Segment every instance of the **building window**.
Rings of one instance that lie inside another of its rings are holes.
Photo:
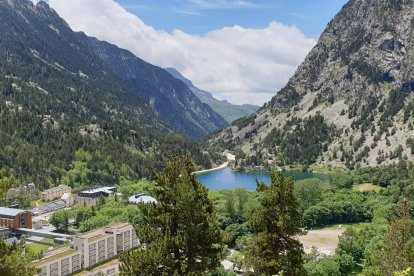
[[[47,266],[43,266],[41,269],[41,271],[39,275],[40,276],[47,276]]]
[[[77,255],[72,256],[72,272],[76,272],[76,271],[80,270],[80,259],[79,254]]]
[[[58,269],[59,265],[57,261],[56,263],[51,264],[50,267],[50,276],[57,276],[59,275],[59,271]]]
[[[108,276],[115,275],[116,271],[116,269],[114,268],[107,270],[107,274]]]
[[[69,258],[62,260],[61,263],[61,275],[64,276],[68,275],[70,273]]]

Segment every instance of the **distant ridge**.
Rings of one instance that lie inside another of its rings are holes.
[[[173,68],[166,68],[167,71],[176,78],[183,81],[193,92],[200,100],[210,106],[213,110],[219,114],[229,123],[231,123],[236,120],[242,117],[248,116],[255,112],[259,109],[259,106],[251,105],[247,104],[243,105],[234,105],[225,100],[222,101],[215,99],[211,93],[200,89],[195,86],[191,81],[187,79],[179,72]]]

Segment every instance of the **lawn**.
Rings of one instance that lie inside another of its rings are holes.
[[[345,172],[347,171],[341,168],[324,167],[320,166],[309,166],[308,171],[318,173],[325,173],[327,174],[339,172]]]
[[[30,207],[34,208],[35,207],[39,207],[37,206],[42,207],[47,204],[45,203],[47,202],[44,202],[41,200],[34,200],[30,202]]]
[[[355,185],[353,188],[354,191],[365,192],[373,191],[375,192],[379,192],[382,188],[380,186],[374,185],[370,183],[363,183],[365,184]]]
[[[29,252],[36,255],[43,251],[49,250],[48,249],[49,247],[50,246],[37,243],[29,243],[31,244],[26,244],[26,247]]]

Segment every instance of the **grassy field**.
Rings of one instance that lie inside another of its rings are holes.
[[[30,202],[30,207],[32,207],[33,208],[38,206],[41,207],[47,204],[45,203],[47,202],[43,202],[42,200],[35,200]]]
[[[374,185],[370,183],[363,183],[365,184],[355,185],[353,188],[354,191],[363,192],[368,192],[370,191],[379,192],[382,188],[379,186]]]
[[[357,230],[367,225],[369,223],[357,223],[359,224],[354,224],[334,225],[319,229],[309,230],[306,235],[299,237],[299,239],[304,246],[305,252],[309,253],[313,246],[317,247],[319,252],[329,255],[333,255],[339,242],[339,238],[348,227],[353,227]]]
[[[326,173],[326,174],[338,172],[346,172],[347,170],[340,168],[323,167],[317,166],[311,166],[307,169],[311,172]]]
[[[46,245],[35,243],[29,243],[31,244],[26,244],[26,248],[30,253],[34,254],[38,254],[43,251],[46,251],[49,247],[50,246]]]

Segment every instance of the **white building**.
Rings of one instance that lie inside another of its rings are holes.
[[[33,263],[34,267],[41,269],[41,272],[37,275],[42,276],[64,276],[80,270],[81,268],[81,257],[80,253],[69,246],[64,246],[47,252],[48,255],[44,258],[40,260]]]
[[[148,203],[157,203],[157,200],[154,198],[145,194],[140,194],[138,195],[134,195],[130,197],[129,196],[128,202],[131,204]]]
[[[137,238],[136,233],[132,225],[128,223],[116,223],[100,229],[75,236],[71,245],[64,248],[63,252],[59,251],[50,253],[45,253],[46,257],[41,260],[34,263],[34,266],[42,270],[39,276],[63,276],[95,265],[126,251],[138,246],[139,242]],[[107,269],[113,272],[113,267]]]

